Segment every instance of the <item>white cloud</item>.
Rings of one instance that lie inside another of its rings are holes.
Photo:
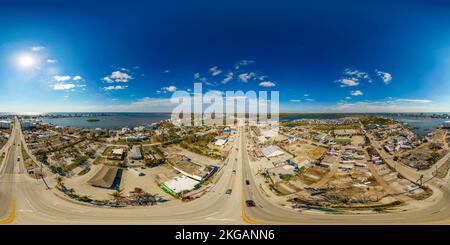
[[[377,70],[376,71],[377,76],[381,78],[383,80],[384,84],[389,85],[392,80],[392,75],[389,73]]]
[[[356,91],[351,91],[351,95],[356,96],[362,96],[363,94],[363,92],[359,90],[354,90]]]
[[[348,96],[344,98],[348,100],[352,99],[352,97]]]
[[[294,103],[298,103],[302,101],[301,100],[295,99],[291,99],[290,102]]]
[[[71,76],[66,75],[62,76],[57,75],[53,77],[55,81],[60,82],[66,81],[71,79]]]
[[[115,85],[117,86],[109,86],[102,88],[106,91],[119,90],[123,90],[129,87],[127,86]]]
[[[216,66],[212,67],[209,69],[209,73],[210,72],[212,76],[216,76],[222,73],[222,70],[218,69],[218,67]]]
[[[169,73],[171,71],[169,70],[164,70],[163,73]]]
[[[36,52],[44,50],[46,48],[43,46],[35,46],[30,49],[35,52]]]
[[[235,69],[237,70],[241,68],[242,66],[246,66],[255,62],[252,60],[242,60],[238,62],[235,65]]]
[[[64,83],[60,82],[62,83],[57,83],[53,85],[53,89],[56,90],[66,90],[75,88],[77,86],[74,84],[68,83]]]
[[[340,87],[346,87],[355,86],[359,85],[359,82],[357,80],[353,79],[348,79],[344,78],[337,81],[340,83],[341,83]]]
[[[260,83],[259,82],[259,86],[266,87],[273,87],[277,85],[273,82],[269,81],[264,81]]]
[[[406,112],[429,111],[435,111],[434,106],[427,104],[432,102],[431,100],[421,99],[386,99],[388,100],[376,101],[364,101],[351,103],[349,102],[337,103],[337,105],[330,108],[330,111],[347,112],[361,113],[380,112]]]
[[[306,93],[305,92],[304,96],[307,97],[310,95]]]
[[[398,99],[395,101],[400,102],[414,103],[418,103],[422,104],[426,103],[430,103],[434,102],[432,100],[424,99]]]
[[[131,71],[127,68],[119,67],[118,69],[122,71],[128,72]]]
[[[177,89],[177,87],[173,86],[169,86],[162,88],[164,91],[171,92],[175,92]]]
[[[368,73],[354,69],[353,69],[348,68],[344,70],[343,74],[348,76],[360,79],[370,79],[370,77]]]
[[[343,72],[344,77],[338,80],[338,81],[341,85],[339,86],[344,87],[348,87],[355,86],[359,85],[361,81],[366,81],[372,84],[372,80],[368,73],[354,69],[346,68]]]
[[[304,100],[311,102],[316,101],[314,99],[308,98]]]
[[[233,79],[234,73],[230,71],[225,75],[225,77],[222,81],[223,84],[226,84]]]
[[[241,81],[245,83],[246,83],[250,80],[254,78],[257,75],[253,72],[249,72],[251,73],[243,73],[238,76]]]
[[[199,73],[195,73],[194,75],[194,79],[200,82],[205,84],[206,85],[213,85],[211,86],[217,85],[213,82],[210,82],[207,77],[201,76],[201,74]]]
[[[82,80],[82,77],[78,75],[76,76],[75,77],[74,75],[73,80],[76,81]]]
[[[113,83],[114,81],[109,77],[105,77],[101,79],[108,83]]]
[[[118,70],[111,73],[111,75],[104,77],[102,80],[108,83],[112,83],[115,82],[119,83],[120,82],[125,83],[129,81],[130,80],[134,79],[132,76],[124,72],[122,72]],[[122,68],[120,69],[124,69],[126,68]]]
[[[53,64],[57,62],[57,60],[55,59],[47,59],[46,62],[50,64]]]

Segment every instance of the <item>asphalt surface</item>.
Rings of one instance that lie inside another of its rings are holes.
[[[450,219],[450,191],[448,183],[441,188],[435,188],[438,193],[431,198],[417,203],[417,208],[403,212],[358,215],[332,214],[316,211],[301,211],[279,205],[268,200],[258,189],[249,165],[249,159],[244,128],[239,128],[230,155],[224,164],[220,178],[212,189],[202,197],[193,201],[185,203],[177,200],[149,207],[116,208],[96,207],[81,204],[56,196],[53,191],[46,188],[42,180],[36,180],[31,178],[25,173],[19,144],[23,143],[20,126],[16,123],[11,137],[7,144],[11,144],[0,172],[0,222],[8,217],[12,224],[419,224],[428,223],[435,224],[448,223]],[[245,200],[254,200],[256,207],[246,207]],[[432,180],[429,185],[437,186],[443,183]],[[231,195],[225,194],[227,189],[233,189]],[[12,208],[16,202],[16,209]],[[235,169],[237,174],[232,174]],[[251,184],[246,184],[247,179]]]

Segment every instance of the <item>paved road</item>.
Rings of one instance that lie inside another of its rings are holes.
[[[244,188],[244,199],[253,199],[258,207],[246,207],[244,212],[251,223],[258,224],[411,224],[434,223],[450,223],[450,190],[448,185],[443,187],[440,194],[428,200],[417,202],[419,207],[410,211],[382,214],[337,215],[327,214],[318,211],[316,212],[295,210],[289,207],[284,207],[273,203],[269,201],[255,188],[256,184],[253,177],[254,176],[249,165],[249,156],[245,150],[241,156],[243,163],[244,177],[250,181],[250,185]],[[245,141],[245,137],[241,137],[241,141]],[[242,142],[243,147],[246,142]]]
[[[229,157],[222,170],[223,174],[212,190],[197,200],[187,203],[183,203],[179,201],[171,201],[166,204],[149,207],[125,208],[118,209],[94,207],[71,202],[54,195],[52,191],[46,189],[42,181],[30,178],[23,170],[23,163],[17,159],[21,154],[18,144],[21,138],[20,128],[16,122],[11,139],[17,145],[10,148],[0,178],[2,180],[0,201],[1,205],[0,212],[1,221],[8,216],[8,212],[14,211],[12,200],[16,200],[17,206],[15,214],[14,224],[344,224],[417,223],[450,222],[450,190],[448,186],[444,186],[441,193],[432,199],[420,202],[421,207],[406,212],[386,214],[366,215],[334,215],[315,212],[302,212],[270,202],[256,187],[254,176],[250,169],[244,129],[240,128]],[[244,203],[248,198],[256,201],[257,207],[246,207]],[[224,194],[230,187],[234,192],[230,195]],[[250,185],[245,185],[245,180],[249,180]],[[236,174],[232,174],[232,170],[236,170]]]
[[[46,189],[41,180],[32,179],[23,171],[13,174],[14,181],[10,182],[4,187],[5,193],[1,200],[1,204],[9,207],[1,211],[1,217],[6,217],[11,209],[12,200],[16,200],[17,205],[16,212],[15,224],[218,224],[243,224],[240,212],[234,212],[241,209],[241,189],[239,183],[242,178],[240,174],[240,166],[237,162],[237,152],[234,147],[222,170],[224,172],[212,190],[199,199],[186,203],[179,201],[171,201],[166,204],[157,205],[152,207],[122,208],[118,209],[94,207],[71,202],[54,195],[52,191]],[[18,165],[11,156],[5,163],[8,169]],[[20,128],[17,123],[14,129],[14,140],[20,140]],[[230,188],[234,189],[231,195],[226,195],[225,191]],[[15,155],[15,148],[11,148],[9,153]],[[232,174],[233,169],[237,169],[237,175]],[[236,145],[241,141],[237,140],[232,144]],[[9,177],[4,174],[2,178]]]

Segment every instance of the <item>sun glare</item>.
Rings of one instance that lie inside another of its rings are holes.
[[[30,68],[34,66],[35,64],[35,60],[33,56],[29,55],[22,55],[18,58],[18,62],[19,66],[20,66],[24,68]]]

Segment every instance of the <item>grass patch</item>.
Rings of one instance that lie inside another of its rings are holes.
[[[91,169],[88,167],[84,169],[78,173],[79,176],[86,175],[84,174],[88,173]]]

